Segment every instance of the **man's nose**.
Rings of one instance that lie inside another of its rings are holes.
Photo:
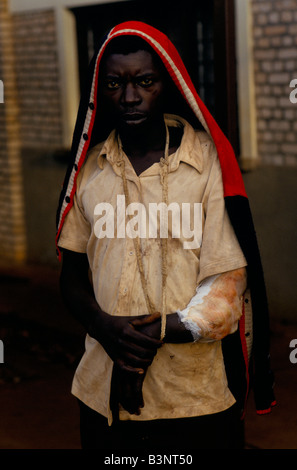
[[[138,103],[141,99],[136,86],[132,83],[127,83],[123,91],[122,98],[122,103],[125,104],[132,105],[130,104]]]

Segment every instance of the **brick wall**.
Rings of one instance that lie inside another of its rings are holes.
[[[0,261],[23,261],[26,255],[26,242],[24,222],[23,187],[21,164],[21,155],[20,150],[21,146],[19,122],[20,109],[19,108],[14,57],[13,30],[11,19],[7,12],[7,0],[0,0],[0,78],[4,85],[4,103],[0,103]]]
[[[60,107],[60,92],[55,15],[53,10],[45,10],[11,15],[8,10],[8,0],[0,0],[0,79],[4,84],[4,103],[0,103],[0,263],[27,261],[30,254],[30,229],[37,231],[40,221],[37,216],[40,204],[38,200],[34,200],[34,206],[29,206],[26,188],[33,186],[42,192],[40,181],[34,180],[27,168],[31,163],[27,162],[28,156],[35,155],[40,159],[53,151],[62,148],[62,125]],[[33,229],[29,222],[32,213],[36,214]],[[45,178],[49,177],[45,169]]]
[[[263,163],[290,166],[297,166],[297,104],[292,104],[289,98],[292,91],[290,84],[291,80],[297,77],[297,0],[252,0],[254,55],[257,115],[258,145],[259,156]]]
[[[53,10],[45,11],[38,11],[13,15],[13,20],[15,39],[15,49],[17,82],[19,95],[20,115],[20,130],[22,147],[28,147],[54,149],[61,147],[62,143],[62,128],[60,106],[60,93],[55,16]]]

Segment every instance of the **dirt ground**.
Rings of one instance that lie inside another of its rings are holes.
[[[59,272],[56,267],[27,266],[19,269],[6,266],[0,269],[0,337],[4,352],[4,362],[0,364],[0,449],[80,449],[78,406],[70,391],[73,374],[84,348],[84,333],[66,311],[60,297],[58,283]],[[255,411],[252,394],[249,399],[246,420],[246,449],[297,449],[297,365],[289,361],[290,341],[297,337],[297,325],[272,319],[271,353],[273,367],[276,378],[276,396],[278,404],[268,416],[258,416]]]

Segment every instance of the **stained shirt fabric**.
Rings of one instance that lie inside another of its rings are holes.
[[[180,126],[183,130],[183,136],[178,150],[169,156],[168,177],[168,203],[180,208],[180,214],[190,214],[190,228],[197,230],[199,243],[187,245],[190,234],[183,231],[183,224],[168,223],[167,277],[166,292],[166,313],[170,314],[185,308],[195,293],[197,285],[206,277],[246,266],[246,261],[235,235],[225,208],[221,170],[214,144],[206,132],[194,130],[188,122],[177,116],[165,115],[166,126]],[[121,217],[125,209],[123,184],[120,167],[117,163],[120,155],[115,130],[105,141],[92,148],[78,177],[74,204],[66,218],[59,241],[59,247],[87,254],[95,297],[102,310],[112,315],[142,315],[148,313],[137,263],[134,241],[128,229],[129,222]],[[178,418],[204,415],[222,411],[234,404],[235,400],[228,387],[220,340],[209,343],[165,344],[160,348],[147,372],[143,386],[144,407],[139,415],[131,415],[121,407],[119,419],[144,420]],[[72,393],[87,405],[112,421],[112,415],[109,404],[113,363],[101,345],[94,339],[86,335],[85,352],[77,368],[72,385]],[[147,217],[153,204],[162,203],[162,187],[160,177],[160,163],[155,163],[137,176],[127,155],[123,154],[130,201],[141,205]],[[160,236],[140,238],[143,264],[149,295],[157,310],[162,311],[162,286],[161,243]],[[201,218],[194,215],[196,204],[202,204]],[[148,225],[143,218],[144,230],[148,234]],[[160,230],[160,220],[157,220],[157,235]],[[131,229],[140,229],[136,223]],[[200,230],[203,237],[200,244]],[[178,227],[180,237],[176,236]],[[106,223],[102,223],[104,215]]]

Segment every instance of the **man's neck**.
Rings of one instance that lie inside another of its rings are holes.
[[[166,139],[166,129],[164,121],[161,121],[151,126],[148,126],[143,128],[127,130],[121,130],[119,131],[124,151],[132,160],[145,157],[144,156],[153,152],[157,152],[164,151],[165,147]]]
[[[162,156],[164,158],[166,141],[166,129],[164,121],[156,126],[155,124],[153,131],[149,132],[147,129],[143,132],[120,133],[123,148],[130,161],[133,166],[135,171],[138,175],[155,163],[159,162]],[[175,152],[180,144],[182,136],[182,130],[177,128],[171,128],[170,131],[169,150],[169,154]]]

